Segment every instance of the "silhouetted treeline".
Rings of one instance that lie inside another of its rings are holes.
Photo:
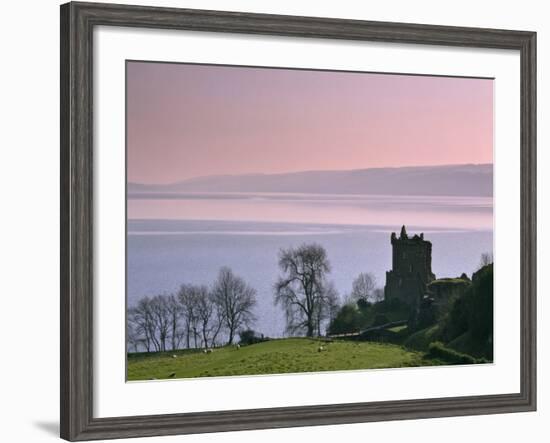
[[[254,323],[255,319],[252,311],[256,303],[256,291],[252,288],[240,277],[235,275],[230,268],[222,267],[216,280],[211,286],[183,284],[176,294],[161,294],[151,297],[144,297],[128,310],[128,350],[135,352],[143,350],[147,352],[155,352],[188,348],[204,348],[233,343],[236,333]]]
[[[176,293],[141,298],[136,305],[128,309],[128,351],[158,352],[186,348],[206,348],[233,343],[237,334],[247,330],[255,321],[253,310],[256,305],[256,291],[226,266],[219,270],[216,281],[209,286],[203,285],[183,284]],[[280,250],[278,263],[281,273],[274,285],[274,303],[283,309],[286,319],[286,332],[292,335],[322,336],[340,309],[340,298],[332,282],[328,280],[331,267],[325,248],[315,242]],[[376,288],[376,280],[372,274],[362,273],[354,280],[352,292],[347,298],[359,302],[374,301],[380,299],[380,289]]]

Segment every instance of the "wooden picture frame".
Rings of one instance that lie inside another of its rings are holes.
[[[61,6],[61,327],[61,437],[70,441],[305,426],[527,411],[536,410],[536,33],[531,32],[318,18],[87,3],[69,3]],[[519,50],[521,67],[521,313],[521,388],[518,394],[507,394],[358,403],[158,415],[97,418],[93,416],[93,209],[92,133],[93,103],[92,79],[93,29],[98,25],[255,34],[309,38],[338,39]]]

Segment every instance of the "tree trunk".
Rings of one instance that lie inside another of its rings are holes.
[[[311,317],[312,316],[308,316],[307,325],[307,337],[313,337],[313,332],[314,328],[313,321]]]
[[[172,320],[172,336],[171,338],[172,350],[176,350],[176,338],[177,324],[177,320],[175,316],[176,315],[173,315]]]
[[[208,348],[208,342],[207,338],[206,327],[203,327],[203,331],[202,329],[203,334],[204,346],[206,348]]]

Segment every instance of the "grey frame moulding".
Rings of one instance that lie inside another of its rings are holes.
[[[528,411],[536,410],[536,33],[531,32],[289,16],[89,3],[69,3],[61,6],[61,110],[60,121],[61,143],[61,305],[61,437],[70,441],[303,426]],[[521,58],[521,252],[520,287],[521,313],[521,388],[519,393],[427,399],[191,413],[100,418],[93,417],[93,206],[92,79],[93,29],[97,25],[240,33],[315,38],[356,40],[518,50]]]

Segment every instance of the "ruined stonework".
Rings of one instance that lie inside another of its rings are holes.
[[[409,237],[406,232],[404,225],[398,238],[395,233],[391,233],[392,255],[392,270],[386,273],[385,300],[398,299],[412,306],[416,307],[425,293],[427,284],[435,280],[435,276],[432,272],[431,267],[431,256],[432,246],[431,242],[424,240],[423,233]]]
[[[463,273],[460,277],[454,278],[444,278],[436,280],[430,283],[427,288],[427,294],[426,296],[434,306],[437,318],[441,317],[448,311],[455,300],[463,296],[467,289],[471,284],[470,279]]]

